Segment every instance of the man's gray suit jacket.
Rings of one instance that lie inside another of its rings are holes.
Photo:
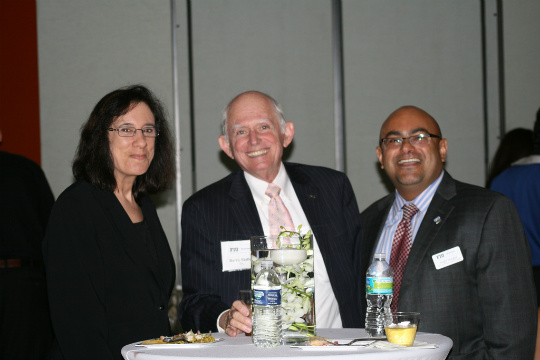
[[[435,194],[414,240],[404,272],[401,288],[398,311],[417,311],[422,313],[418,331],[438,333],[450,337],[454,344],[449,359],[532,359],[535,348],[537,309],[530,257],[530,251],[517,210],[509,199],[497,193],[475,186],[456,181],[446,172]],[[395,197],[394,192],[373,204],[360,215],[365,236],[362,251],[364,274],[371,261],[372,255]],[[464,258],[461,262],[436,270],[433,256],[458,246]]]

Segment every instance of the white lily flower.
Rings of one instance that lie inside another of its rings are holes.
[[[304,267],[304,269],[305,273],[313,272],[314,270],[314,269],[313,265],[308,265]],[[305,274],[304,276],[308,276],[309,275]]]
[[[259,263],[254,263],[253,266],[253,270],[255,274],[258,274],[261,270],[261,264]]]
[[[296,296],[295,294],[288,294],[286,298],[284,300],[282,296],[282,302],[285,301],[287,303],[294,301],[294,300]]]

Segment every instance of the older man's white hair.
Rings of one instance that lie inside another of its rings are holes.
[[[281,106],[274,98],[269,95],[259,91],[251,90],[252,91],[247,91],[237,95],[230,101],[222,111],[222,133],[225,137],[225,141],[229,142],[228,126],[229,118],[229,111],[231,106],[235,101],[236,99],[245,94],[250,93],[254,93],[259,94],[263,96],[269,100],[273,107],[275,112],[275,116],[277,117],[282,134],[285,134],[286,124]]]

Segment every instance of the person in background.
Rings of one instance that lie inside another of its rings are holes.
[[[94,108],[88,120],[83,126],[72,169],[76,181],[60,195],[52,211],[43,245],[52,321],[56,337],[51,354],[51,359],[122,359],[121,348],[129,343],[170,334],[167,306],[175,280],[175,266],[170,247],[157,215],[156,209],[149,195],[171,186],[174,179],[174,147],[162,104],[146,87],[136,85],[116,90],[104,96]]]
[[[394,111],[382,125],[376,152],[382,167],[397,190],[369,206],[361,215],[362,225],[365,231],[362,252],[364,273],[371,262],[374,253],[386,253],[394,272],[394,298],[391,303],[394,311],[415,311],[421,314],[418,331],[438,333],[450,337],[454,343],[448,359],[532,359],[535,347],[537,316],[536,300],[531,268],[528,264],[530,252],[522,225],[514,204],[507,198],[493,191],[454,180],[444,168],[448,146],[435,119],[423,110],[413,106],[405,106]]]
[[[317,327],[362,327],[360,285],[358,278],[360,267],[359,251],[362,233],[359,221],[359,211],[351,185],[345,174],[326,168],[282,162],[283,149],[293,141],[294,123],[285,121],[280,105],[269,95],[255,91],[248,91],[235,97],[223,111],[223,134],[219,138],[220,148],[242,168],[192,195],[182,206],[182,280],[184,296],[179,307],[179,317],[185,329],[224,331],[231,336],[251,331],[251,313],[244,303],[238,301],[239,291],[250,287],[250,269],[228,272],[222,270],[221,241],[248,239],[255,235],[270,235],[269,210],[270,198],[264,193],[272,182],[281,188],[280,197],[291,216],[294,227],[302,225],[302,231],[313,230],[313,235],[316,297],[315,302]]]
[[[536,295],[537,303],[540,307],[540,108],[536,115],[536,119],[533,132],[533,149],[531,155],[523,158],[515,162],[507,169],[492,180],[490,188],[510,198],[516,206],[524,226],[526,235],[528,240],[532,255],[532,267],[536,290]],[[537,355],[534,359],[540,359],[540,336],[537,346]]]
[[[45,359],[53,339],[53,332],[50,320],[45,278],[42,256],[41,245],[52,206],[54,202],[54,197],[42,169],[36,163],[22,156],[0,151],[0,327],[0,359]],[[0,145],[2,142],[2,133],[0,129]]]
[[[517,128],[508,132],[502,139],[492,161],[486,181],[486,188],[490,188],[491,183],[493,179],[509,167],[516,161],[531,154],[533,150],[533,130],[521,128]]]

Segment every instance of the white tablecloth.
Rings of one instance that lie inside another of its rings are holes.
[[[136,347],[135,343],[124,346],[121,353],[126,360],[164,360],[175,359],[198,360],[221,359],[240,359],[275,360],[279,358],[293,357],[297,360],[314,360],[313,358],[337,360],[334,358],[339,356],[339,360],[356,359],[367,360],[374,359],[378,360],[391,359],[404,359],[427,360],[445,359],[452,347],[452,340],[442,335],[426,333],[418,333],[415,340],[438,345],[436,349],[407,348],[398,350],[384,350],[373,348],[356,347],[352,350],[345,351],[335,346],[333,351],[328,347],[324,350],[304,350],[286,345],[269,349],[258,348],[253,345],[250,337],[243,335],[233,338],[223,334],[213,334],[217,338],[223,338],[224,340],[214,344],[202,345],[196,348],[183,348],[177,347],[172,349]],[[317,335],[335,339],[353,339],[367,336],[364,329],[318,329]]]

